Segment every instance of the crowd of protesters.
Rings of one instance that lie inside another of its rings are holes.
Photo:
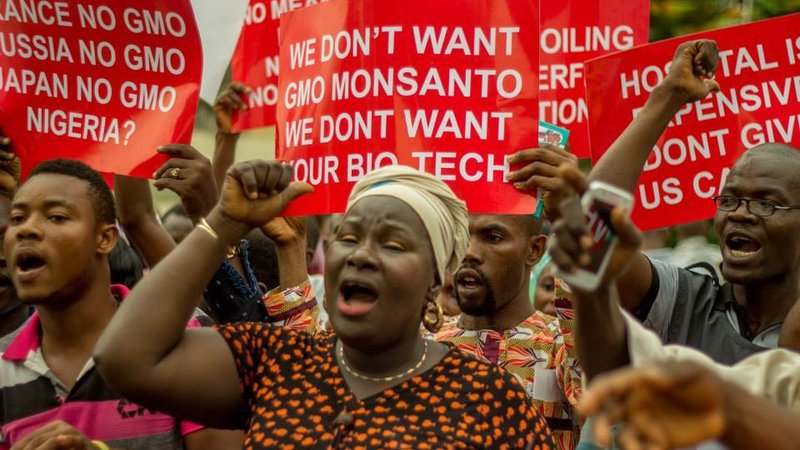
[[[583,291],[558,278],[587,264],[591,242],[580,200],[590,181],[605,181],[632,192],[654,145],[679,109],[719,88],[713,77],[719,57],[715,43],[697,40],[678,46],[670,70],[640,113],[590,172],[584,174],[569,151],[547,144],[511,155],[515,169],[505,181],[545,201],[544,217],[471,214],[448,186],[434,177],[403,166],[381,168],[365,176],[354,186],[343,214],[327,217],[281,217],[287,205],[313,188],[294,180],[290,166],[272,161],[234,162],[238,135],[231,131],[231,115],[246,107],[247,86],[232,83],[216,102],[217,148],[211,161],[189,145],[166,145],[157,150],[170,158],[154,175],[155,188],[175,191],[181,202],[158,217],[147,180],[115,176],[113,193],[100,174],[80,162],[60,159],[42,162],[23,181],[13,142],[0,132],[0,226],[4,239],[0,271],[0,450],[353,448],[474,449],[678,448],[795,449],[800,415],[800,311],[795,306],[800,287],[800,152],[782,142],[767,143],[745,152],[734,165],[717,198],[713,228],[718,248],[706,240],[706,222],[676,230],[684,238],[674,250],[664,251],[664,239],[650,247],[622,209],[610,216],[619,244],[596,289]],[[323,275],[310,273],[320,263]]]

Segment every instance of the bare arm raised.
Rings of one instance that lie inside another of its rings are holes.
[[[649,155],[671,120],[685,104],[704,99],[712,92],[719,90],[719,85],[712,78],[718,63],[718,50],[715,42],[707,40],[685,42],[678,47],[666,78],[653,91],[639,114],[599,160],[591,172],[590,179],[604,181],[631,192],[635,187]]]
[[[213,159],[214,174],[217,185],[222,185],[227,171],[233,164],[235,160],[236,147],[241,134],[232,132],[233,120],[233,112],[238,111],[248,111],[248,106],[244,98],[253,90],[241,83],[231,83],[217,99],[214,105],[214,111],[217,125],[216,144]]]
[[[235,425],[244,405],[239,388],[240,384],[234,359],[224,339],[213,329],[183,329],[193,310],[197,299],[225,256],[227,246],[238,241],[251,229],[269,221],[280,213],[291,200],[311,190],[310,186],[291,182],[291,168],[275,162],[254,161],[235,165],[228,172],[218,204],[208,218],[209,229],[196,229],[147,276],[140,282],[121,306],[96,346],[94,355],[98,368],[108,383],[131,400],[151,408],[207,425],[218,427],[230,427]]]
[[[158,220],[153,203],[148,180],[116,175],[114,194],[116,199],[119,221],[132,243],[141,253],[148,266],[153,267],[175,247],[174,241]]]

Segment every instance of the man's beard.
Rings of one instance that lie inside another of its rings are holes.
[[[484,292],[484,296],[482,301],[476,304],[475,303],[467,304],[467,302],[463,302],[459,293],[458,285],[456,283],[455,296],[462,313],[472,316],[487,316],[495,312],[496,308],[496,300],[493,289],[487,277],[480,269],[471,267],[469,268],[475,271],[480,278]]]

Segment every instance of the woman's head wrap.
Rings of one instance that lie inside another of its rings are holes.
[[[444,282],[446,272],[454,273],[458,269],[469,243],[468,215],[465,203],[457,197],[446,184],[429,174],[404,166],[390,166],[373,171],[361,179],[353,188],[347,206],[348,211],[361,199],[373,196],[386,196],[396,198],[410,206],[419,216],[427,231],[433,250],[440,283]]]

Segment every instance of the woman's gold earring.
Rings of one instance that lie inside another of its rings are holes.
[[[426,304],[425,311],[423,318],[423,325],[429,332],[434,333],[438,332],[444,321],[444,316],[442,308],[436,301],[428,300]]]

